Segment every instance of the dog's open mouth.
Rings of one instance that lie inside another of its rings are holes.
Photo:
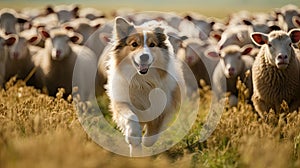
[[[146,74],[147,73],[149,69],[149,65],[147,64],[139,64],[134,61],[133,61],[136,66],[139,73],[142,74]]]

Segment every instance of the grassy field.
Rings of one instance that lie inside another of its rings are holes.
[[[202,127],[206,119],[211,100],[210,92],[207,88],[199,91],[201,96],[199,114],[196,122],[188,135],[181,141],[169,150],[163,153],[154,156],[143,158],[130,158],[117,155],[105,150],[91,140],[89,136],[85,133],[78,120],[77,115],[71,100],[65,100],[61,98],[62,91],[58,92],[56,99],[43,94],[41,94],[38,90],[25,86],[24,82],[11,80],[6,86],[6,91],[2,89],[0,93],[0,168],[21,167],[42,168],[65,167],[125,167],[170,167],[253,167],[257,168],[262,167],[300,167],[300,114],[296,112],[286,114],[287,108],[283,103],[281,114],[269,113],[264,121],[259,118],[250,105],[242,102],[237,107],[231,108],[225,108],[221,120],[213,134],[206,141],[199,143],[199,131]],[[105,106],[107,103],[103,97],[100,101],[101,106]]]

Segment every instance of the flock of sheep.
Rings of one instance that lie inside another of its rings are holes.
[[[238,90],[236,86],[238,78],[244,79],[249,92],[249,101],[252,101],[255,108],[260,115],[271,108],[278,111],[283,100],[287,102],[291,110],[297,110],[300,105],[300,53],[299,49],[300,33],[300,9],[294,5],[287,5],[266,13],[251,13],[247,11],[232,13],[228,18],[221,20],[210,18],[194,13],[188,13],[180,16],[172,13],[147,12],[139,13],[129,10],[118,10],[114,12],[113,17],[120,16],[137,25],[155,20],[167,26],[166,32],[172,45],[177,58],[187,64],[194,74],[197,81],[204,80],[206,84],[211,85],[216,96],[220,99],[225,92],[230,92],[229,102],[231,106],[237,105],[238,97]],[[94,66],[98,67],[96,94],[102,94],[105,90],[103,86],[106,82],[106,76],[104,63],[106,47],[112,35],[113,25],[113,18],[105,16],[101,11],[91,8],[81,8],[75,5],[61,5],[53,7],[49,6],[43,9],[26,9],[19,11],[5,8],[0,10],[0,82],[2,86],[14,75],[39,89],[46,88],[49,95],[54,96],[58,88],[65,87],[65,95],[72,94],[72,76],[76,59],[90,60],[86,62],[87,68]],[[193,94],[198,88],[189,85],[189,75],[185,75],[188,93]],[[183,69],[184,74],[189,70]],[[224,82],[223,78],[227,87],[223,87]],[[198,87],[203,87],[199,83]]]

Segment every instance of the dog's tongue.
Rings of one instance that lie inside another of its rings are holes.
[[[148,65],[139,65],[139,72],[142,74],[146,74],[148,71]]]

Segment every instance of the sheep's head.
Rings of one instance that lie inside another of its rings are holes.
[[[45,45],[46,48],[50,50],[51,54],[51,58],[54,60],[62,60],[67,56],[70,54],[71,50],[70,42],[79,44],[82,40],[82,36],[80,34],[73,32],[68,32],[64,30],[58,29],[54,29],[50,31],[49,32],[45,30],[41,30],[41,32],[40,32],[44,38],[47,38]]]
[[[231,45],[226,47],[220,51],[220,58],[221,56],[220,62],[222,66],[226,78],[234,78],[238,76],[241,72],[243,68],[244,64],[243,60],[242,59],[242,55],[247,55],[253,49],[252,45],[245,45],[244,47],[240,48],[239,46],[235,45]]]
[[[251,34],[251,38],[254,43],[259,46],[265,46],[265,55],[269,64],[277,67],[278,69],[283,70],[287,68],[293,55],[292,53],[293,51],[293,43],[298,43],[300,40],[300,29],[293,29],[287,33],[283,31],[273,31],[267,35],[262,33],[256,32]]]

